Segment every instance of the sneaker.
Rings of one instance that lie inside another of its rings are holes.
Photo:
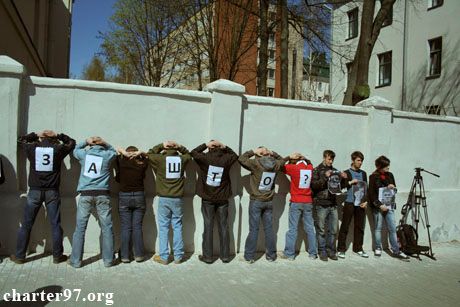
[[[319,257],[316,255],[310,255],[307,257],[311,260],[315,260]]]
[[[256,261],[253,259],[249,259],[243,258],[244,261],[249,264],[252,264]]]
[[[138,262],[143,262],[145,260],[144,256],[137,256],[139,257],[135,257],[135,261]]]
[[[121,261],[123,263],[130,263],[130,259],[122,258]]]
[[[293,261],[296,259],[294,257],[290,257],[284,254],[284,252],[282,253],[280,253],[279,257],[282,259]]]
[[[276,258],[266,257],[266,260],[269,262],[273,262],[277,259]]]
[[[368,258],[370,256],[364,251],[359,251],[354,253],[359,256],[364,258]]]
[[[402,259],[410,259],[409,256],[408,256],[404,253],[401,251],[397,254],[395,254],[396,257]]]
[[[180,259],[176,259],[172,262],[174,262],[174,264],[180,264],[184,262],[184,258],[178,258]]]
[[[166,265],[168,264],[168,261],[167,260],[163,260],[160,256],[161,255],[156,255],[152,258],[153,260],[154,261],[161,264]]]
[[[229,263],[231,260],[231,258],[221,258],[221,261],[224,263]]]
[[[327,255],[321,255],[319,256],[320,260],[324,261],[328,261],[328,259]]]
[[[200,255],[199,254],[198,259],[201,261],[207,264],[212,264],[213,262],[213,260],[208,258],[206,258],[202,255]]]
[[[374,255],[380,257],[382,254],[382,250],[380,248],[376,248],[374,252]]]
[[[53,257],[53,263],[55,264],[59,264],[59,263],[67,261],[68,257],[69,256],[67,256],[63,254],[64,255],[62,255],[58,257]]]
[[[337,256],[342,259],[345,259],[345,252],[338,252]]]
[[[330,256],[329,254],[329,258],[332,260],[336,260],[334,261],[338,260],[338,258],[336,254],[331,254]]]
[[[24,264],[26,262],[25,259],[18,258],[14,255],[11,255],[10,258],[10,260],[17,264]]]

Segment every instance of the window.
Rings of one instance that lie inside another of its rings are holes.
[[[428,6],[428,10],[433,9],[439,7],[443,5],[443,0],[428,0],[429,2]]]
[[[357,37],[358,33],[358,8],[355,8],[347,13],[348,15],[348,39],[355,38],[353,37]]]
[[[274,60],[275,58],[275,50],[271,49],[269,51],[269,58],[270,60]]]
[[[431,106],[426,106],[425,109],[426,114],[440,115],[441,113],[441,107],[438,105],[429,105]]]
[[[382,25],[383,27],[391,25],[393,20],[393,7],[391,7]]]
[[[275,34],[276,33],[272,32],[270,33],[269,34],[269,42],[272,43],[275,41]]]
[[[271,22],[275,22],[276,20],[276,12],[269,12],[269,21]]]
[[[269,97],[273,97],[274,95],[274,88],[268,87],[268,95]]]
[[[274,79],[275,77],[275,69],[273,69],[269,68],[268,71],[268,78],[270,79]]]
[[[321,91],[322,91],[322,82],[318,82],[318,90]]]
[[[378,86],[387,86],[391,84],[392,56],[392,51],[384,53],[378,55],[379,63],[379,65]]]
[[[428,41],[429,45],[430,54],[429,57],[429,77],[436,77],[440,76],[441,72],[441,65],[442,43],[442,38],[440,37]]]

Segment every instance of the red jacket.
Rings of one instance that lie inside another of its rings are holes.
[[[313,169],[313,165],[309,164],[307,165],[305,161],[300,161],[295,164],[285,164],[285,173],[291,177],[290,191],[291,197],[291,202],[300,203],[313,203],[312,192],[310,186]]]

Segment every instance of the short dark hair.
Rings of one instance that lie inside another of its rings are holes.
[[[363,162],[364,158],[364,154],[363,156],[362,152],[358,151],[355,151],[351,154],[351,158],[353,162],[356,158],[360,158]]]
[[[323,158],[329,157],[333,159],[335,159],[335,153],[331,150],[324,150],[323,153]]]
[[[375,161],[375,165],[378,170],[382,169],[390,165],[390,161],[387,157],[382,155],[383,156],[378,157]]]
[[[126,149],[126,151],[132,151],[130,152],[134,151],[138,151],[138,148],[134,146],[128,146]]]

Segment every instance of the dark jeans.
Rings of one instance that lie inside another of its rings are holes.
[[[358,206],[356,206],[352,203],[345,203],[343,208],[343,212],[342,223],[339,232],[338,240],[338,244],[337,248],[339,252],[346,252],[346,241],[349,228],[352,218],[354,218],[354,225],[353,236],[354,234],[353,243],[353,251],[358,252],[363,250],[363,244],[365,217],[365,209]]]
[[[142,226],[146,208],[145,198],[143,190],[138,192],[119,192],[119,211],[121,234],[121,246],[120,253],[122,259],[130,259],[130,252],[133,247],[134,250],[134,257],[144,257],[144,248]]]
[[[321,256],[332,255],[336,255],[335,240],[337,232],[338,215],[336,206],[324,206],[317,205],[315,206],[317,217],[317,222],[316,226],[317,230],[318,246],[318,251]]]
[[[276,259],[276,247],[273,226],[272,216],[273,206],[272,201],[265,202],[256,200],[250,200],[249,207],[249,233],[245,245],[244,257],[246,260],[250,260],[254,259],[256,250],[259,230],[259,225],[261,217],[263,222],[265,235],[266,258]]]
[[[26,255],[26,252],[30,237],[30,233],[35,220],[43,202],[45,202],[47,217],[49,220],[52,228],[53,250],[53,257],[58,258],[63,254],[63,232],[61,227],[60,210],[60,195],[58,190],[29,190],[27,197],[27,202],[24,209],[24,214],[21,226],[18,231],[17,238],[16,257],[20,259],[25,259]]]
[[[208,201],[203,200],[201,210],[203,215],[204,223],[203,241],[202,246],[203,252],[203,257],[206,259],[211,259],[213,255],[213,239],[214,217],[217,216],[218,227],[220,243],[220,258],[224,260],[229,260],[229,245],[228,212],[228,202],[222,203],[215,203]]]

